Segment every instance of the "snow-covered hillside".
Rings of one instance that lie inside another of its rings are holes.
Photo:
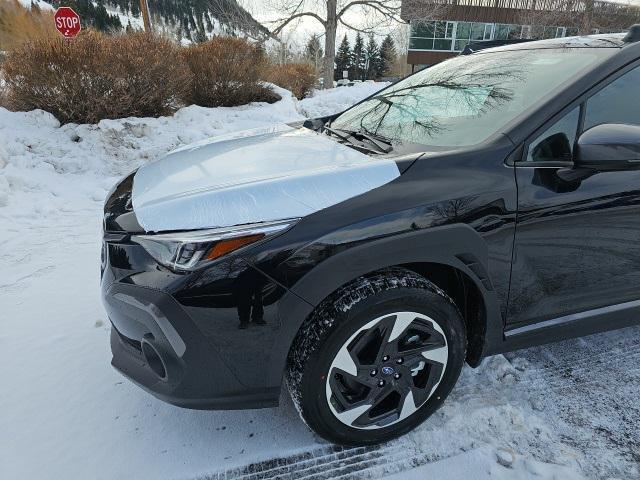
[[[189,411],[163,404],[126,380],[110,367],[109,324],[100,302],[99,279],[102,203],[108,189],[120,176],[178,146],[236,130],[324,115],[341,110],[375,91],[381,84],[363,84],[350,88],[335,89],[299,102],[280,89],[283,100],[273,105],[256,104],[233,108],[185,107],[169,118],[107,120],[95,125],[61,125],[46,112],[13,113],[0,109],[0,391],[0,479],[66,479],[265,478],[379,478],[401,472],[394,480],[438,478],[517,479],[640,478],[640,367],[640,327],[490,358],[478,369],[465,368],[458,386],[440,411],[413,433],[379,448],[339,449],[319,440],[303,425],[285,393],[278,409],[231,412]]]
[[[220,0],[213,2],[206,0],[147,0],[154,28],[158,31],[168,31],[181,38],[184,43],[189,43],[201,34],[209,38],[215,35],[230,35],[265,40],[269,37],[269,30],[252,17],[237,0]],[[130,27],[137,31],[144,28],[138,0],[104,0],[100,2],[92,0],[92,11],[84,4],[75,5],[78,14],[82,17],[85,24],[94,24],[98,13],[95,9],[104,7],[107,14],[118,18],[122,28]],[[60,6],[69,6],[69,3],[62,0],[18,0],[25,8],[31,8],[33,4],[43,11],[51,11]],[[269,38],[267,45],[271,45],[274,40]]]
[[[50,3],[43,0],[19,0],[20,4],[27,8],[31,8],[33,4],[34,5],[35,5],[39,8],[44,11],[48,11],[55,10],[53,6]]]

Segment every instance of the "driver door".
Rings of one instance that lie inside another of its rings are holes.
[[[518,191],[518,210],[507,318],[508,330],[573,314],[591,315],[594,310],[607,306],[617,306],[640,299],[640,170],[600,172],[584,178],[570,181],[562,180],[556,172],[573,167],[572,156],[575,142],[581,132],[601,123],[640,124],[640,67],[635,64],[610,77],[598,87],[597,91],[561,113],[555,120],[538,131],[526,145],[522,160],[514,165]]]

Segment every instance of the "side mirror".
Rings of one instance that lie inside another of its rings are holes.
[[[609,171],[635,169],[640,168],[640,126],[623,124],[602,124],[593,127],[582,133],[577,142],[574,152],[574,165],[578,168],[585,168],[600,171]]]

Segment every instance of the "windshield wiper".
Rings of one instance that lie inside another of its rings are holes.
[[[368,140],[372,143],[376,145],[383,153],[388,153],[392,151],[393,147],[391,142],[383,137],[376,135],[359,131],[348,131],[357,138],[359,136]]]
[[[381,153],[379,149],[375,149],[371,148],[359,141],[352,135],[348,132],[345,131],[324,126],[322,130],[337,137],[341,140],[347,143],[357,150],[370,153]]]
[[[367,140],[376,147],[378,153],[390,153],[393,149],[392,143],[388,140],[382,137],[376,135],[355,130],[340,129],[336,129],[325,126],[324,129],[330,133],[356,146],[363,146],[360,144],[356,144],[351,140],[360,138]]]
[[[378,100],[381,102],[390,106],[394,104],[395,103],[382,95],[378,95],[371,98],[371,100]]]
[[[345,132],[341,130],[335,129],[325,126],[323,126],[323,131],[325,131],[336,136],[337,137],[350,143],[354,143],[350,140],[352,136],[347,132]]]

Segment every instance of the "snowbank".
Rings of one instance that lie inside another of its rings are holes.
[[[313,97],[300,100],[300,110],[302,114],[310,118],[324,116],[343,111],[352,105],[373,94],[391,83],[380,83],[365,82],[351,87],[340,87],[328,90],[315,91]]]
[[[0,107],[0,144],[4,144],[10,159],[9,164],[17,167],[36,168],[43,162],[52,166],[57,173],[76,173],[91,172],[103,175],[123,175],[132,169],[177,147],[226,133],[262,126],[269,123],[288,122],[304,119],[296,109],[296,101],[288,91],[277,88],[282,100],[270,106],[260,103],[230,108],[208,108],[193,106],[182,108],[170,117],[150,118],[129,118],[114,120],[103,120],[94,125],[67,124],[61,127],[58,121],[50,114],[41,110],[26,112],[10,112]]]

